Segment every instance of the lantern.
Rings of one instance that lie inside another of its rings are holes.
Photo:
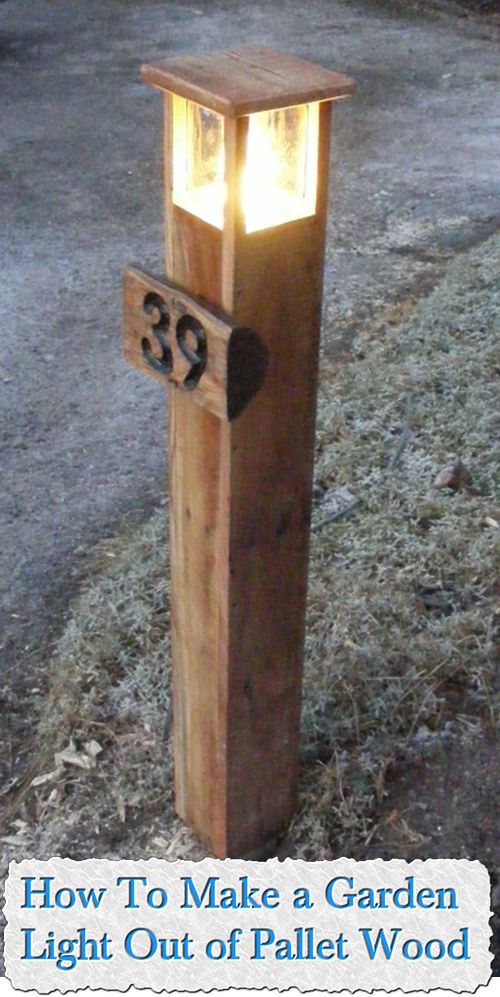
[[[331,103],[354,90],[349,78],[265,47],[181,57],[142,67],[143,78],[165,94],[166,280],[129,270],[125,283],[125,340],[128,359],[171,386],[169,443],[173,693],[176,808],[219,858],[268,854],[286,828],[296,805],[299,730],[318,355],[326,212]]]
[[[319,102],[253,113],[249,116],[245,161],[238,195],[243,210],[246,231],[250,232],[313,215],[316,205]],[[224,221],[224,206],[227,194],[224,166],[224,119],[221,114],[179,96],[174,96],[172,105],[174,138],[173,181],[173,203],[222,230]]]

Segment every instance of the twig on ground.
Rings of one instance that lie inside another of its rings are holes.
[[[389,462],[386,472],[386,474],[392,472],[400,461],[407,444],[412,435],[410,422],[411,414],[411,397],[408,393],[406,397],[406,418],[400,440]]]
[[[401,437],[395,450],[382,477],[384,478],[395,469],[401,458],[408,442],[412,436],[410,423],[411,411],[411,395],[406,395],[406,418]],[[352,514],[360,504],[360,499],[356,498],[344,507],[326,516],[317,523],[312,525],[311,530],[312,533],[317,533],[327,526],[346,518]]]
[[[328,525],[347,517],[353,513],[360,503],[360,499],[354,499],[353,501],[341,509],[325,517],[321,521],[311,526],[311,532],[314,533],[318,532]]]

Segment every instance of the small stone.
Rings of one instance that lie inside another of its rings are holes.
[[[458,458],[454,463],[446,466],[438,473],[434,481],[434,488],[448,488],[454,491],[459,491],[471,484],[472,476],[460,458]]]

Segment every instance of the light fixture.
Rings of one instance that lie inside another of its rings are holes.
[[[270,49],[254,49],[182,56],[143,67],[142,78],[163,92],[165,105],[166,279],[130,269],[125,278],[125,350],[129,360],[171,386],[169,439],[171,608],[176,810],[219,858],[266,854],[285,829],[296,807],[300,706],[311,506],[315,414],[328,178],[331,103],[353,92],[352,79]]]

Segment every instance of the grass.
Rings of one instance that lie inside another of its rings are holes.
[[[318,414],[315,503],[305,664],[300,805],[289,834],[289,855],[316,860],[361,851],[374,835],[384,802],[389,772],[435,750],[437,743],[469,741],[494,723],[492,680],[499,631],[500,473],[498,382],[500,370],[500,239],[494,238],[453,264],[446,279],[403,326],[386,328],[382,337],[355,342],[352,361],[341,366],[323,363]],[[97,571],[76,603],[53,660],[50,695],[43,706],[31,783],[23,792],[14,829],[24,853],[87,855],[167,854],[172,857],[198,857],[204,852],[174,815],[171,795],[169,594],[165,512],[160,509],[140,531],[101,547]],[[433,486],[438,473],[460,457],[471,477],[459,490]],[[353,513],[321,528],[321,524],[341,503],[357,501]]]

